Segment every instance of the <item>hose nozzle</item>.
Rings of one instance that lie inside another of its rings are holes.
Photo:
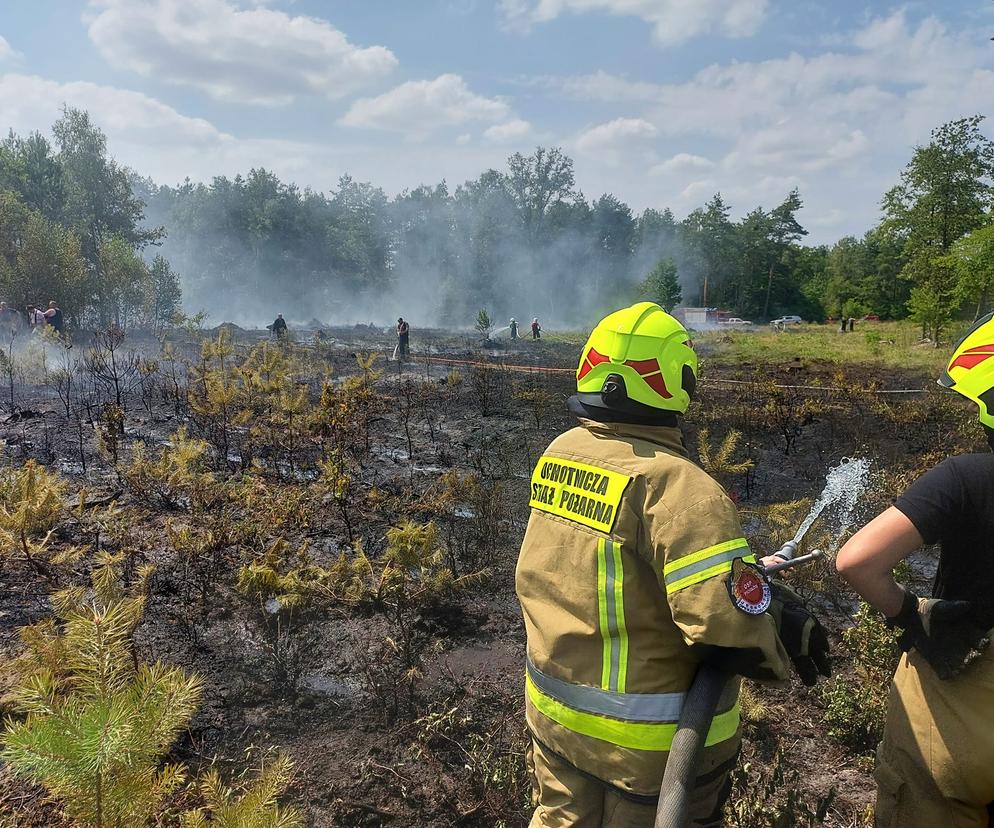
[[[796,540],[788,540],[778,551],[774,553],[774,556],[785,562],[791,561],[797,553],[798,543]]]

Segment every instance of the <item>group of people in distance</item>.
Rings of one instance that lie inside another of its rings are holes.
[[[44,310],[37,306],[32,304],[27,305],[25,318],[17,309],[0,300],[0,332],[7,336],[15,336],[23,330],[26,321],[28,328],[32,331],[49,327],[60,337],[64,334],[65,329],[63,312],[54,300],[48,303],[48,307]]]
[[[394,359],[404,359],[410,356],[410,324],[403,317],[399,317],[396,324],[397,345]],[[266,326],[274,338],[281,341],[286,339],[288,334],[288,326],[281,312],[272,323]],[[536,340],[541,339],[541,326],[537,317],[531,323],[532,338]],[[511,340],[518,340],[518,323],[512,317],[508,326]],[[2,322],[3,307],[7,307],[5,303],[0,303],[0,322]],[[29,306],[29,314],[33,307]],[[61,310],[59,320],[61,326]]]

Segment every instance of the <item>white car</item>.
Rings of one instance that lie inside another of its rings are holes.
[[[771,321],[769,325],[776,327],[784,327],[790,325],[800,325],[803,321],[800,316],[794,315],[786,315]]]
[[[736,317],[731,317],[724,320],[719,320],[719,325],[735,327],[749,326],[753,324],[751,321],[746,320]]]

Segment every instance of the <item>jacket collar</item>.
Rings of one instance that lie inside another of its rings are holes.
[[[679,427],[665,426],[654,426],[615,422],[600,422],[585,418],[580,418],[580,425],[596,435],[612,438],[630,438],[642,440],[655,444],[666,451],[688,459],[690,455],[685,445],[683,433]]]

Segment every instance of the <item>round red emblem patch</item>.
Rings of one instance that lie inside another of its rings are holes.
[[[735,560],[729,579],[729,591],[733,604],[744,613],[757,615],[763,613],[769,608],[772,596],[769,582],[758,568],[739,559]]]

